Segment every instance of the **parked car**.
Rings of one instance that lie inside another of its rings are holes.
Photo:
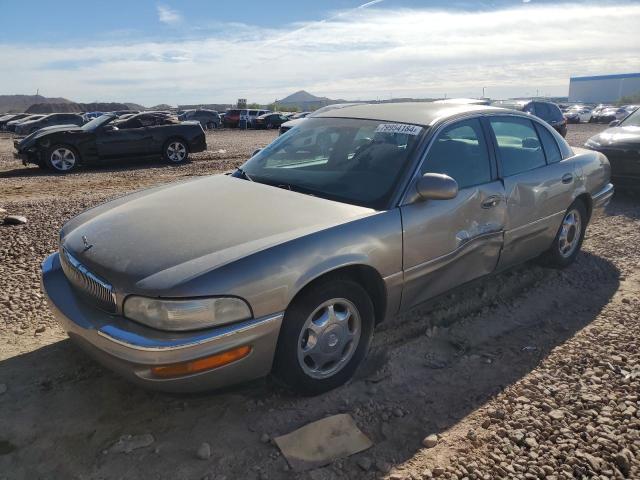
[[[549,265],[561,268],[570,265],[579,253],[589,219],[606,205],[613,193],[606,156],[589,150],[574,151],[556,131],[535,116],[488,107],[439,105],[424,103],[390,103],[346,107],[315,115],[259,152],[233,174],[204,177],[138,192],[92,208],[64,225],[59,236],[59,250],[43,262],[43,287],[56,317],[72,338],[104,364],[137,383],[162,390],[191,391],[224,386],[273,373],[283,383],[304,394],[316,394],[337,387],[350,378],[367,353],[376,324],[463,283],[539,256]]]
[[[115,114],[106,114],[80,127],[69,125],[47,128],[36,132],[19,141],[13,142],[16,150],[15,157],[21,159],[25,165],[31,163],[58,173],[68,173],[80,165],[105,164],[115,160],[138,157],[163,157],[168,163],[177,164],[187,161],[189,154],[206,150],[206,142],[203,128],[196,122],[157,124],[153,123],[146,125],[139,119],[135,122],[124,121],[117,124]]]
[[[611,121],[623,119],[630,114],[625,108],[621,107],[608,107],[600,110],[592,116],[592,121],[596,123],[610,123]]]
[[[178,119],[182,121],[187,120],[191,120],[200,122],[203,128],[208,129],[219,128],[221,124],[221,120],[218,112],[212,110],[200,109],[195,110],[187,110],[182,113],[178,115]]]
[[[22,122],[15,127],[16,134],[21,135],[28,135],[40,129],[47,127],[61,125],[72,125],[79,126],[84,124],[85,122],[81,115],[68,113],[55,113],[53,114],[45,115],[40,118],[34,119],[30,119],[27,121]]]
[[[11,132],[15,132],[18,125],[24,122],[34,121],[42,118],[46,115],[38,114],[33,114],[20,118],[11,120],[6,123],[5,130]]]
[[[237,128],[239,124],[240,116],[241,109],[227,109],[224,114],[223,123],[224,126],[230,128]]]
[[[120,118],[125,115],[132,115],[140,113],[138,110],[118,110],[120,111],[108,112],[114,114],[118,117]]]
[[[567,131],[567,121],[564,117],[558,106],[554,103],[546,101],[532,100],[501,100],[492,102],[492,106],[517,110],[537,116],[549,124],[565,138]]]
[[[8,122],[22,119],[26,117],[31,115],[32,114],[21,113],[19,114],[7,114],[0,117],[0,130],[6,130],[6,126]]]
[[[285,116],[280,113],[268,113],[257,117],[254,122],[254,128],[261,129],[267,129],[278,128],[284,123],[290,120]]]
[[[245,121],[248,128],[252,127],[255,120],[258,116],[263,115],[267,113],[271,113],[270,110],[246,109],[227,109],[225,113],[224,124],[227,127],[235,128],[239,127],[241,121]]]
[[[105,112],[95,111],[93,112],[86,112],[82,115],[85,122],[85,123],[95,118],[102,116]]]
[[[305,118],[311,114],[313,112],[305,111],[303,112],[295,113],[292,117],[292,119],[298,119]]]
[[[260,116],[272,112],[269,110],[260,110],[250,109],[246,110],[246,114],[241,111],[240,118],[241,120],[244,119],[247,121],[247,128],[254,128],[256,119]]]
[[[300,124],[308,117],[312,117],[331,110],[344,108],[355,105],[362,105],[362,103],[341,103],[339,104],[334,104],[323,107],[301,118],[290,119],[288,122],[283,123],[280,127],[279,131],[279,135],[281,135],[289,130],[294,127]]]
[[[618,187],[640,189],[640,110],[636,110],[623,120],[613,120],[608,129],[592,137],[586,142],[585,147],[605,154],[611,165],[611,174],[613,183]]]
[[[577,106],[571,108],[564,112],[564,116],[567,121],[567,123],[571,123],[575,124],[580,123],[588,123],[591,119],[591,109],[587,107],[583,106]]]

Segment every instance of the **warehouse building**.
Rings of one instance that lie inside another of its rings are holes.
[[[570,77],[569,98],[569,102],[602,103],[610,103],[615,102],[623,96],[628,95],[635,94],[640,92],[640,73],[631,73],[627,74],[622,74],[598,76]]]

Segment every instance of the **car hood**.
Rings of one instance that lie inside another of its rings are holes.
[[[20,147],[26,147],[30,146],[37,140],[43,137],[52,133],[62,132],[77,131],[82,131],[81,127],[71,124],[66,125],[57,125],[45,127],[37,130],[33,133],[25,137],[20,143]]]
[[[593,147],[603,147],[612,146],[633,145],[635,146],[640,145],[640,127],[632,126],[619,126],[606,129],[601,133],[590,138],[586,145]]]
[[[376,213],[370,209],[336,202],[224,175],[217,175],[155,188],[126,196],[84,212],[64,226],[61,235],[64,248],[91,271],[114,285],[117,290],[129,293],[143,293],[143,281],[151,276],[174,275],[163,284],[175,285],[238,259],[279,244],[337,225]]]

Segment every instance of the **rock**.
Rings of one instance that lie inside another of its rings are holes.
[[[265,444],[270,442],[271,438],[270,437],[267,433],[263,433],[260,438],[260,441]]]
[[[367,457],[361,457],[356,462],[359,467],[364,471],[368,471],[371,469],[372,465],[373,464],[371,459]]]
[[[9,225],[19,225],[26,224],[27,222],[27,218],[23,216],[17,215],[9,215],[4,218],[4,224]]]
[[[434,477],[438,477],[444,474],[445,472],[445,468],[440,466],[437,466],[433,468],[432,473]]]
[[[0,384],[0,395],[1,395],[7,392],[8,389],[6,384]]]
[[[209,443],[205,442],[203,442],[199,447],[197,450],[196,454],[199,459],[204,460],[208,460],[211,456],[211,447]]]
[[[565,415],[563,411],[558,409],[554,409],[549,412],[549,416],[554,419],[556,420],[560,420],[564,418],[564,414]]]
[[[114,453],[129,453],[134,450],[146,447],[150,445],[155,441],[153,436],[150,434],[134,435],[127,435],[121,436],[119,440],[112,445],[110,451]]]
[[[618,453],[615,457],[615,462],[618,467],[623,475],[628,476],[630,472],[631,464],[631,453],[628,449],[624,449]]]
[[[3,208],[0,208],[0,215],[3,215],[7,213],[7,210]]]
[[[39,325],[35,330],[35,333],[43,333],[46,329],[47,328],[43,325]]]
[[[395,408],[393,411],[394,416],[399,417],[397,418],[403,417],[404,413],[400,408]]]
[[[438,438],[436,434],[431,434],[423,439],[422,443],[424,447],[428,448],[432,448],[436,446],[438,442]]]

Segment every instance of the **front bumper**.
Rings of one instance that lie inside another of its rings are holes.
[[[155,389],[176,392],[191,392],[215,389],[265,376],[270,372],[283,314],[279,313],[258,319],[253,319],[226,326],[193,332],[163,332],[133,322],[121,316],[109,314],[91,305],[75,292],[62,271],[58,253],[54,253],[45,259],[42,265],[42,287],[52,311],[71,339],[102,364],[138,384]],[[159,378],[152,375],[151,368],[155,366],[170,365],[206,357],[245,345],[251,346],[251,351],[246,357],[224,366],[198,373],[171,378]]]

